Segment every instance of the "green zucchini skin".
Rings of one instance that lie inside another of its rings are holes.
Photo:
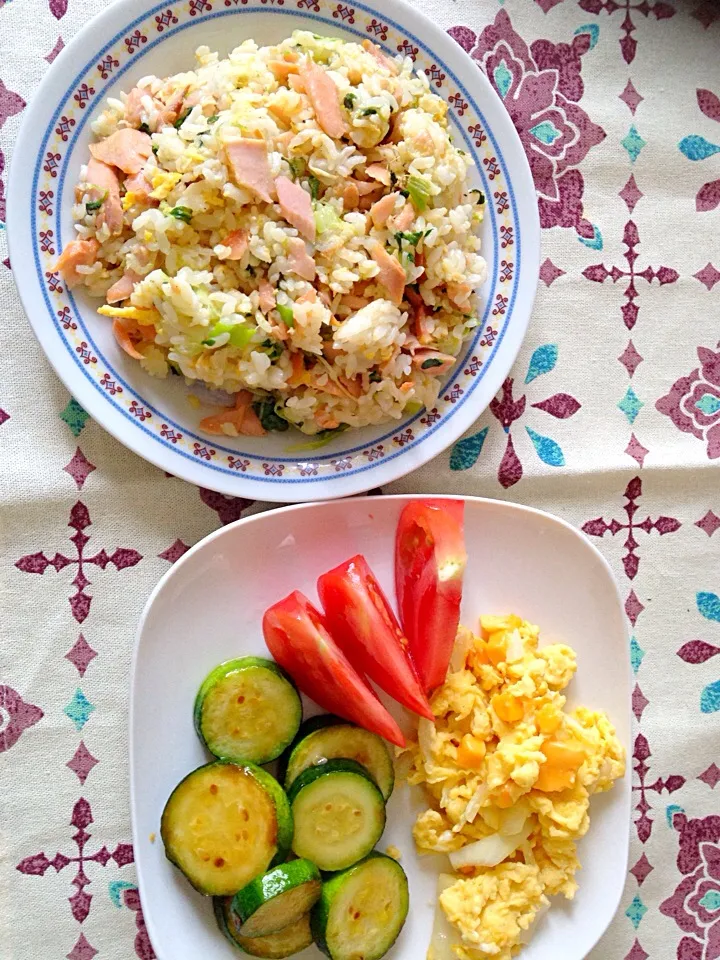
[[[317,947],[331,960],[350,960],[361,955],[364,960],[380,960],[392,947],[404,926],[409,907],[409,892],[407,878],[401,865],[391,858],[373,851],[369,856],[350,868],[327,877],[320,898],[311,914],[311,927]],[[370,928],[374,933],[373,942],[356,943],[363,930],[353,929],[353,925],[361,920],[350,908],[353,902],[347,903],[350,884],[354,884],[356,897],[360,896],[361,903],[374,916]],[[348,928],[346,945],[341,944],[343,923]],[[386,907],[386,896],[391,898],[390,909]],[[386,885],[386,892],[383,898],[383,881]]]
[[[325,763],[307,768],[294,781],[288,794],[295,826],[293,850],[297,856],[310,858],[323,871],[333,871],[346,868],[366,856],[379,840],[385,827],[386,817],[384,799],[377,785],[366,769],[353,760],[333,759]],[[323,836],[323,823],[327,829]]]
[[[320,715],[303,722],[296,738],[285,757],[278,777],[284,784],[286,791],[290,789],[292,783],[308,766],[323,763],[327,760],[343,758],[353,760],[366,767],[377,783],[386,802],[392,793],[394,785],[394,764],[390,753],[382,738],[353,724],[331,715]]]
[[[244,937],[263,937],[277,932],[295,923],[313,907],[321,893],[322,882],[320,872],[314,863],[305,859],[298,859],[277,866],[253,880],[235,895],[230,908],[236,920],[239,931]]]
[[[272,660],[249,656],[224,662],[210,672],[201,685],[194,703],[194,723],[198,735],[209,751],[218,758],[236,763],[250,762],[265,765],[280,756],[296,736],[302,719],[302,703],[296,687],[289,675]],[[243,695],[246,691],[254,695],[246,703]]]
[[[312,934],[310,926],[309,915],[305,915],[294,924],[270,936],[253,938],[244,937],[239,933],[230,906],[233,899],[216,897],[213,902],[215,915],[219,928],[230,943],[242,954],[275,960],[291,956],[303,950],[312,943]]]
[[[167,858],[184,874],[193,887],[206,896],[232,895],[259,873],[276,863],[284,862],[289,852],[293,835],[292,812],[286,796],[280,785],[270,774],[253,764],[236,765],[225,761],[216,761],[190,772],[174,789],[164,808],[161,820],[161,834]],[[220,790],[232,799],[233,820],[226,824],[223,836],[197,822],[211,809]],[[245,854],[242,842],[228,850],[225,837],[229,829],[242,837],[243,833],[260,835],[259,844],[266,843],[266,855],[256,849],[255,836],[246,836],[246,848],[253,852]],[[200,856],[199,847],[207,851],[207,857]]]

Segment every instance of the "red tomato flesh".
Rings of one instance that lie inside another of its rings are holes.
[[[324,617],[300,591],[294,591],[289,596],[270,607],[263,616],[263,632],[266,644],[275,661],[291,675],[301,691],[326,710],[380,735],[397,746],[405,746],[405,740],[397,724],[371,689],[356,671],[330,635]]]
[[[403,631],[409,642],[410,653],[425,691],[430,691],[444,682],[457,633],[462,595],[463,576],[467,558],[464,541],[464,500],[414,500],[402,510],[397,529],[395,555],[395,572],[396,592]]]
[[[408,653],[408,642],[387,599],[364,557],[357,555],[324,574],[318,579],[317,590],[324,608],[327,625],[334,639],[358,672],[366,675],[394,699],[415,713],[434,721],[433,714]]]

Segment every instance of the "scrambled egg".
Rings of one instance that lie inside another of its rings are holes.
[[[456,875],[442,880],[439,901],[454,936],[444,951],[431,944],[428,960],[456,957],[460,960],[511,960],[537,914],[548,905],[548,896],[562,894],[570,900],[576,892],[575,872],[579,867],[575,843],[589,828],[589,795],[609,789],[625,770],[624,751],[606,714],[581,707],[565,712],[566,699],[561,693],[576,672],[576,656],[572,649],[559,643],[538,649],[539,628],[515,616],[480,618],[481,637],[460,626],[448,679],[431,700],[436,723],[420,719],[417,744],[410,744],[409,783],[424,784],[432,806],[417,817],[413,835],[419,851],[448,853]]]

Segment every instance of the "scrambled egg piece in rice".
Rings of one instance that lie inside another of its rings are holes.
[[[439,902],[455,933],[451,954],[461,960],[479,960],[488,956],[508,960],[519,950],[523,937],[549,896],[560,894],[571,900],[577,888],[575,873],[579,866],[575,842],[588,831],[590,795],[608,790],[625,771],[625,753],[605,712],[579,707],[566,712],[563,691],[576,671],[576,655],[570,647],[558,643],[539,648],[539,628],[515,616],[481,617],[481,637],[460,626],[449,674],[431,700],[436,723],[420,718],[417,744],[410,745],[409,783],[425,785],[432,806],[418,817],[413,832],[419,852],[448,852],[456,876],[441,878]],[[442,960],[432,945],[427,960]]]

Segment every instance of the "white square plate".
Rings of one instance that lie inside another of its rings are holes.
[[[136,861],[147,928],[159,960],[231,960],[239,955],[216,928],[211,901],[198,895],[166,859],[159,836],[161,811],[174,786],[191,770],[209,760],[193,729],[193,703],[198,686],[209,670],[222,661],[247,654],[268,655],[260,629],[263,610],[295,588],[316,600],[315,581],[320,574],[358,552],[364,554],[389,596],[393,596],[393,544],[398,515],[410,496],[366,498],[290,507],[243,519],[212,534],[182,557],[164,577],[149,600],[139,627],[132,672],[130,748],[132,818]],[[629,755],[631,686],[627,632],[620,596],[607,563],[583,535],[563,521],[527,507],[496,501],[466,498],[465,530],[469,559],[465,579],[462,622],[475,627],[479,613],[516,613],[541,626],[541,643],[566,642],[578,652],[578,672],[569,689],[569,701],[607,710]],[[558,897],[537,925],[522,960],[582,960],[602,935],[617,908],[625,880],[630,820],[631,781],[629,772],[611,791],[591,801],[591,830],[580,843],[580,889],[572,903]],[[403,932],[388,956],[394,960],[423,960],[432,928],[437,874],[448,865],[445,857],[417,857],[411,833],[415,810],[423,806],[422,790],[399,784],[388,806],[388,826],[379,846],[397,845],[410,883],[410,912]],[[297,957],[320,958],[313,946]],[[306,701],[306,715],[319,711]]]

